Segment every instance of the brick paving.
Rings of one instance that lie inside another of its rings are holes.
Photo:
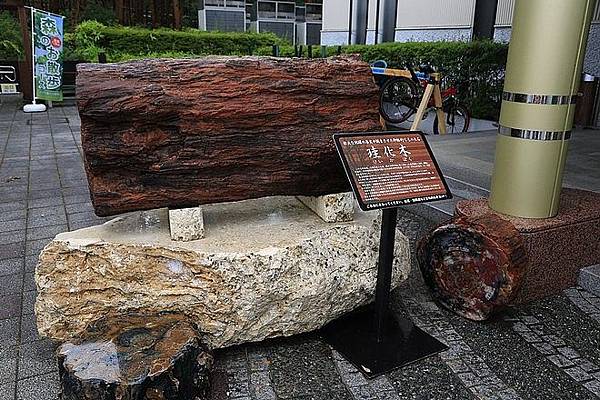
[[[406,285],[393,293],[392,307],[396,312],[409,316],[421,327],[450,346],[448,351],[372,380],[367,380],[350,364],[321,341],[317,332],[217,351],[213,380],[213,398],[246,400],[307,399],[391,400],[406,399],[600,399],[600,299],[580,288],[570,288],[563,294],[507,311],[502,317],[484,324],[470,322],[445,311],[432,302],[417,273],[413,273]],[[54,400],[58,397],[57,369],[54,356],[55,345],[37,335],[34,316],[35,286],[33,275],[39,252],[57,233],[102,223],[104,219],[94,216],[81,160],[80,125],[75,106],[51,108],[47,113],[28,115],[19,111],[20,102],[3,100],[0,109],[0,400]],[[436,222],[405,210],[400,211],[399,228],[413,242]]]

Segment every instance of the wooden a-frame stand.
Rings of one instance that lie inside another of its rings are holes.
[[[412,131],[417,131],[422,120],[425,112],[427,110],[432,94],[434,98],[434,103],[438,119],[438,126],[439,134],[446,134],[445,114],[442,108],[442,99],[440,85],[440,80],[441,78],[439,73],[430,73],[431,79],[425,89],[423,96],[410,129]]]

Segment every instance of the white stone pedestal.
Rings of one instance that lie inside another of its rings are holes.
[[[101,225],[60,234],[42,251],[35,277],[38,287],[38,295],[35,307],[39,332],[44,336],[64,341],[83,332],[87,324],[109,314],[145,313],[155,315],[161,312],[172,312],[184,315],[197,324],[210,347],[217,348],[279,336],[286,336],[313,330],[373,299],[375,289],[381,213],[356,211],[353,222],[326,223],[293,197],[274,197],[203,206],[207,231],[204,239],[187,242],[171,241],[167,209],[131,213]],[[392,283],[394,288],[407,278],[410,266],[410,255],[407,237],[397,232]]]

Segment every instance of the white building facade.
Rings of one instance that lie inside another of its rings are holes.
[[[422,41],[468,41],[472,39],[475,16],[476,0],[323,0],[323,9],[321,39],[321,45],[341,45],[360,42],[360,31],[364,26],[366,19],[366,33],[365,44],[382,43],[383,36],[382,29],[385,10],[395,9],[395,25],[393,35],[395,42]],[[589,37],[584,71],[600,77],[600,0],[596,8]],[[498,0],[493,36],[495,41],[508,42],[510,37],[513,9],[515,0]],[[376,29],[379,33],[376,41],[375,34]],[[394,3],[391,8],[389,2]]]

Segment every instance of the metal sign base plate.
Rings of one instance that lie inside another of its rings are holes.
[[[446,350],[448,347],[416,326],[410,319],[396,317],[390,311],[386,315],[386,319],[380,342],[377,341],[376,315],[373,306],[367,306],[331,322],[322,329],[321,333],[326,342],[339,352],[368,378],[372,378]]]

